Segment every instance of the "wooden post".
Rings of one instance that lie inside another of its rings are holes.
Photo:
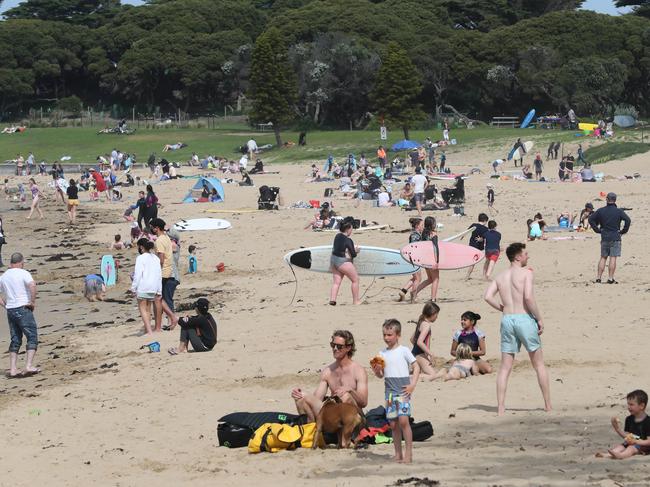
[[[133,106],[132,111],[132,123],[135,124],[135,106]]]

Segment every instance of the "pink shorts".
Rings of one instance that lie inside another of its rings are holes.
[[[488,251],[490,252],[486,252],[486,259],[489,260],[496,262],[498,260],[500,253],[500,251]]]

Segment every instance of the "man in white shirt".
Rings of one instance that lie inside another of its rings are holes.
[[[0,278],[0,291],[5,299],[0,298],[0,304],[6,308],[11,340],[9,349],[10,355],[10,370],[6,377],[11,378],[23,377],[39,373],[40,369],[33,366],[33,361],[38,345],[37,325],[34,318],[33,311],[35,306],[36,292],[36,285],[30,273],[24,269],[24,259],[22,253],[14,253],[11,257],[9,269]],[[18,371],[17,366],[18,353],[22,343],[23,334],[27,341],[26,366],[24,371]]]
[[[258,147],[255,140],[251,138],[247,143],[248,154],[249,160],[253,161],[256,153],[258,149]]]
[[[416,169],[416,173],[411,179],[411,184],[414,189],[414,197],[419,217],[422,216],[422,205],[424,201],[424,196],[425,190],[428,185],[428,181],[426,177],[421,174],[421,170],[419,166]]]
[[[240,169],[242,169],[246,170],[247,166],[249,160],[247,155],[246,154],[242,155],[242,156],[239,161],[239,165]]]

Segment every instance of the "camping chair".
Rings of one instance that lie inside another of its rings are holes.
[[[278,210],[277,198],[280,191],[280,187],[271,187],[264,185],[259,188],[260,195],[258,199],[258,209],[263,210]]]

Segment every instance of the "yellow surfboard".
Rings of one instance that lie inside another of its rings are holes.
[[[580,123],[579,122],[578,127],[580,130],[585,130],[592,131],[598,126],[597,124],[589,123]]]

